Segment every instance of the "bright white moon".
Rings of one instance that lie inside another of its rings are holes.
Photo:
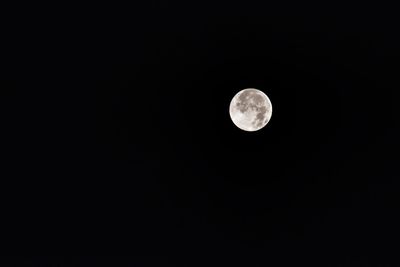
[[[259,90],[253,88],[249,88],[241,91],[236,94],[233,98],[230,104],[230,116],[234,124],[239,128],[246,131],[255,131],[259,130],[265,126],[269,121],[271,117],[272,113],[272,106],[270,101],[266,94]]]

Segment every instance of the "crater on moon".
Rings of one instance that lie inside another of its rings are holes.
[[[255,131],[260,129],[264,127],[269,121],[271,117],[272,113],[272,106],[270,101],[266,94],[259,90],[253,88],[249,88],[241,91],[236,94],[232,100],[230,106],[230,115],[232,120],[237,127],[243,130],[248,131]]]

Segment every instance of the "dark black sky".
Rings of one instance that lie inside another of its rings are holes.
[[[251,266],[398,266],[398,259],[400,178],[398,168],[399,128],[397,103],[399,46],[398,25],[394,8],[362,5],[341,7],[291,4],[276,6],[246,3],[164,3],[114,7],[73,8],[73,12],[60,16],[62,8],[50,16],[58,22],[37,18],[46,29],[27,25],[26,32],[31,43],[20,65],[47,78],[41,83],[22,75],[10,76],[1,83],[10,88],[33,88],[27,95],[6,93],[3,107],[7,125],[13,126],[14,132],[9,137],[17,138],[16,149],[10,149],[6,163],[11,171],[4,184],[4,201],[8,254],[3,263],[33,266]],[[249,87],[262,90],[270,97],[274,113],[268,125],[260,131],[249,133],[236,128],[230,120],[228,109],[231,98],[240,90]],[[49,86],[53,91],[39,94],[38,89]]]

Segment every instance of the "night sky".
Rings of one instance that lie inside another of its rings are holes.
[[[55,45],[40,46],[49,62],[39,77],[51,76],[42,83],[17,74],[1,81],[4,88],[33,88],[26,96],[10,93],[3,94],[3,114],[8,114],[5,123],[14,129],[8,140],[18,138],[7,156],[11,174],[5,174],[3,201],[7,254],[3,261],[6,266],[256,266],[400,266],[399,251],[400,174],[398,156],[400,129],[397,99],[399,86],[399,37],[395,9],[368,5],[339,7],[282,3],[278,6],[243,3],[181,3],[164,1],[117,7],[96,6],[65,15],[58,26],[48,26],[55,38],[46,37]],[[242,131],[233,124],[229,115],[229,104],[235,93],[246,88],[257,88],[267,94],[273,105],[272,117],[267,126],[256,132]],[[41,86],[53,88],[50,93],[34,94]],[[40,35],[32,34],[30,40],[42,40]],[[15,109],[16,104],[27,109]]]

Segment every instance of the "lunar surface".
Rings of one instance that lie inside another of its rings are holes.
[[[259,90],[253,88],[249,88],[241,91],[236,94],[233,98],[230,104],[230,116],[234,124],[239,128],[246,131],[255,131],[259,130],[265,126],[269,121],[271,117],[272,113],[272,106],[270,101],[266,94]]]

